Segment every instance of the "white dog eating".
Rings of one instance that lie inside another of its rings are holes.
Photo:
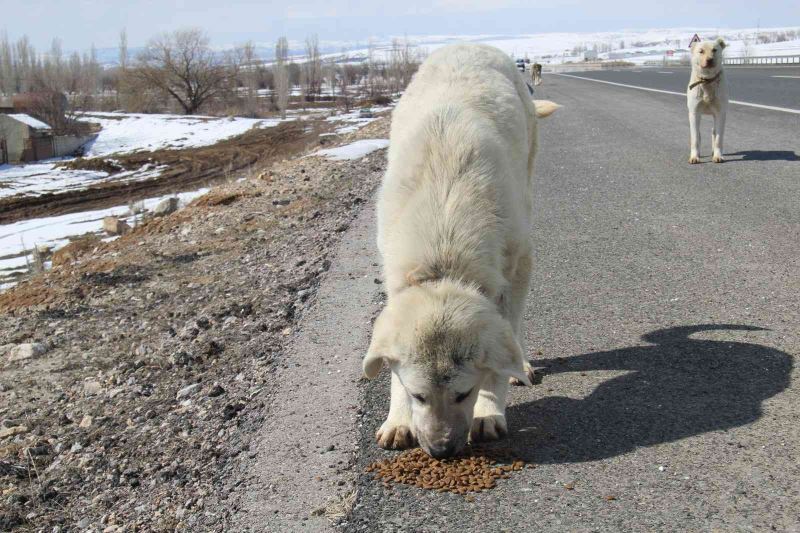
[[[521,322],[532,264],[531,248],[532,173],[537,139],[536,116],[549,116],[558,106],[548,101],[532,102],[525,81],[509,57],[491,46],[463,43],[438,49],[424,62],[393,113],[388,166],[378,199],[378,245],[382,256],[388,302],[375,323],[372,340],[363,364],[365,376],[374,379],[385,362],[392,371],[390,413],[376,434],[380,447],[402,449],[419,443],[434,458],[457,454],[469,440],[495,440],[507,432],[505,417],[506,398],[510,377],[530,386],[533,373],[524,356]]]
[[[689,164],[699,163],[700,135],[699,128],[702,114],[713,114],[714,123],[712,134],[712,160],[716,163],[723,163],[723,140],[728,102],[728,97],[725,76],[722,66],[723,60],[723,51],[726,45],[721,37],[713,41],[696,42],[692,44],[691,53],[692,71],[690,80],[687,90],[687,102],[689,114],[690,130],[690,151]]]

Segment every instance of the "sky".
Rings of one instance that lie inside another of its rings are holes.
[[[86,50],[93,44],[99,48],[117,47],[120,30],[126,28],[130,48],[140,46],[156,34],[186,27],[200,27],[206,30],[215,46],[238,44],[248,40],[265,43],[274,42],[281,34],[298,41],[315,32],[321,40],[366,42],[369,38],[406,35],[481,34],[508,35],[548,32],[578,32],[699,26],[727,28],[800,26],[800,0],[725,1],[721,0],[675,0],[650,2],[639,0],[543,0],[536,2],[517,0],[371,0],[293,0],[289,1],[245,0],[0,0],[0,34],[5,30],[12,41],[26,34],[37,49],[46,50],[54,37],[59,37],[65,50]]]

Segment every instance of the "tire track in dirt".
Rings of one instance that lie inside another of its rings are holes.
[[[68,162],[64,167],[75,170],[134,170],[148,164],[168,167],[156,179],[127,182],[107,182],[81,190],[73,190],[61,193],[0,199],[0,225],[38,217],[60,215],[115,206],[151,197],[185,190],[225,180],[232,174],[255,165],[263,166],[295,155],[318,143],[320,134],[331,129],[330,123],[321,120],[286,122],[271,128],[255,129],[213,145],[181,150],[162,149],[150,152],[144,151],[101,159],[97,158],[78,159]]]

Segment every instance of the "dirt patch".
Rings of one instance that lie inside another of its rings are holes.
[[[138,167],[127,168],[114,160],[102,158],[86,158],[80,157],[60,164],[59,167],[70,170],[83,170],[105,172],[111,175],[127,170],[133,170]]]
[[[319,134],[331,130],[333,126],[324,120],[283,122],[275,127],[250,130],[243,134],[209,146],[176,150],[165,149],[148,152],[139,152],[104,158],[78,159],[64,164],[66,168],[103,171],[112,174],[125,170],[162,166],[166,168],[157,178],[139,181],[115,181],[105,182],[83,189],[41,195],[33,197],[11,197],[0,199],[0,225],[41,216],[51,216],[121,205],[155,196],[187,190],[235,178],[247,169],[258,169],[303,152],[310,147],[318,145]]]
[[[95,235],[89,235],[73,241],[59,249],[53,254],[52,261],[52,266],[57,267],[71,263],[78,259],[80,256],[85,254],[102,244],[100,238]]]
[[[307,158],[279,162],[262,175],[215,189],[209,196],[169,216],[148,221],[117,240],[85,248],[77,257],[0,295],[0,430],[10,428],[0,440],[0,530],[79,530],[226,530],[227,516],[236,510],[228,500],[238,461],[250,457],[250,438],[268,415],[273,373],[284,363],[283,348],[297,322],[314,303],[316,288],[330,267],[329,254],[377,184],[386,164],[382,150],[354,162]],[[37,343],[45,353],[11,362],[5,344]],[[213,165],[211,161],[200,159],[179,164]],[[248,151],[264,150],[257,142]]]

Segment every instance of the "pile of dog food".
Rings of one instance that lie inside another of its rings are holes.
[[[523,460],[515,459],[510,450],[500,449],[478,448],[474,447],[456,457],[445,459],[435,459],[419,448],[403,452],[389,459],[373,463],[367,467],[366,471],[374,474],[375,478],[383,481],[385,487],[390,487],[392,482],[415,486],[425,489],[462,494],[487,490],[496,487],[496,480],[509,478],[511,472],[522,470],[526,464]]]

